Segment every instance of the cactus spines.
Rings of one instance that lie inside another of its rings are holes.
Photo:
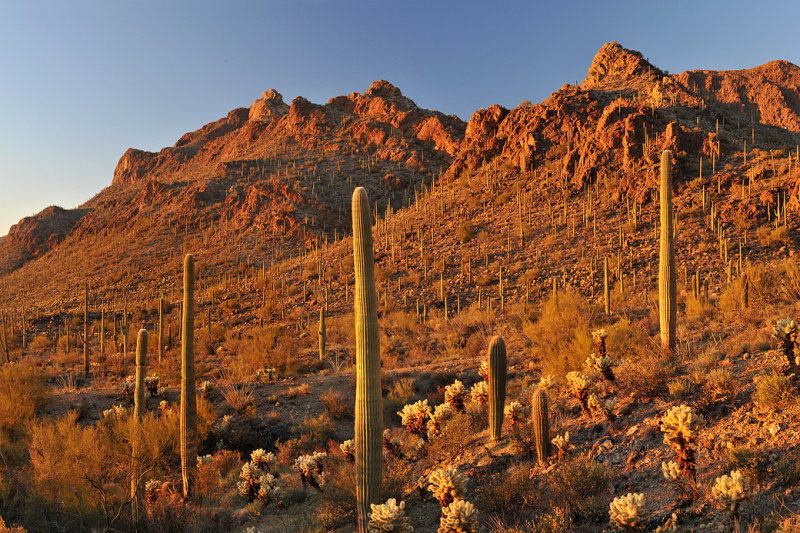
[[[500,439],[502,434],[502,428],[506,391],[506,378],[507,372],[506,349],[504,341],[501,336],[497,335],[492,338],[489,344],[488,353],[488,393],[489,399],[488,404],[490,437],[492,441],[496,441]]]
[[[532,397],[532,424],[534,436],[534,442],[538,460],[541,465],[546,465],[550,452],[549,423],[548,403],[546,390],[541,388],[537,388]]]
[[[319,328],[318,332],[319,340],[319,352],[320,362],[324,361],[326,342],[326,332],[325,315],[325,311],[324,307],[320,308]]]
[[[184,263],[184,292],[182,324],[181,396],[180,417],[180,434],[181,468],[183,484],[183,498],[188,499],[191,495],[193,485],[197,454],[196,400],[195,389],[194,342],[194,259],[191,254],[187,254]]]
[[[375,287],[373,246],[369,198],[364,187],[357,187],[352,196],[353,241],[355,284],[354,304],[355,310],[356,368],[355,439],[356,491],[359,533],[367,533],[371,504],[379,502],[382,473],[382,440],[383,426],[380,378],[380,353],[378,329],[377,298]]]
[[[659,309],[662,352],[673,352],[675,347],[677,301],[676,302],[676,279],[674,245],[673,236],[672,171],[672,152],[667,149],[661,153],[660,222],[661,232],[660,236],[659,297]]]
[[[410,518],[405,515],[405,502],[401,501],[399,506],[394,498],[390,498],[385,504],[377,505],[372,503],[369,526],[367,530],[371,533],[385,533],[389,532],[400,533],[413,533],[413,528],[411,525]]]
[[[797,340],[800,329],[795,321],[789,318],[785,318],[778,321],[773,328],[773,337],[781,341],[781,346],[783,353],[787,360],[790,369],[793,369],[797,364],[797,360],[794,354],[794,346]]]

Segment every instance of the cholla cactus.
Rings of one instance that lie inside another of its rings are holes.
[[[472,402],[482,406],[486,405],[488,401],[488,384],[486,381],[482,381],[475,384],[471,389],[470,393]]]
[[[776,325],[773,329],[773,336],[782,342],[782,349],[790,367],[797,367],[800,363],[794,354],[794,346],[798,337],[798,326],[794,320],[787,318],[778,321]]]
[[[371,511],[367,528],[369,533],[385,533],[389,532],[398,533],[412,533],[413,529],[410,522],[410,518],[405,515],[405,502],[401,501],[399,506],[394,498],[390,498],[386,503],[378,505],[371,503]]]
[[[722,505],[733,513],[737,511],[738,504],[746,495],[750,488],[750,481],[738,470],[734,470],[728,475],[724,475],[717,478],[712,489],[712,494]]]
[[[213,384],[207,380],[203,380],[197,388],[197,392],[204,397],[208,395],[213,389]]]
[[[445,387],[445,402],[449,404],[456,412],[465,412],[465,404],[467,396],[467,392],[463,384],[460,380],[455,380],[454,383]]]
[[[159,409],[163,412],[161,413],[166,413],[170,408],[170,403],[165,400],[161,400],[159,404]]]
[[[601,401],[594,393],[589,396],[588,404],[590,409],[593,413],[601,415],[608,419],[609,422],[613,422],[616,417],[614,413],[618,398],[614,397]]]
[[[571,371],[566,376],[567,382],[569,389],[570,395],[580,402],[583,413],[587,416],[592,416],[588,405],[589,387],[591,384],[591,380],[587,377],[576,371]]]
[[[167,388],[165,387],[159,387],[156,392],[156,396],[161,397],[162,397],[166,394],[167,390]]]
[[[558,460],[562,461],[566,453],[567,453],[571,446],[569,442],[570,436],[568,430],[563,436],[559,435],[552,439],[551,442],[557,448],[558,452]]]
[[[161,491],[162,484],[160,480],[155,479],[151,479],[145,483],[145,499],[148,506],[152,506],[156,501]]]
[[[601,328],[596,330],[592,332],[592,336],[596,346],[601,358],[606,356],[606,342],[607,334],[605,329]]]
[[[447,403],[444,403],[436,406],[427,425],[428,436],[431,437],[440,435],[443,424],[448,420],[454,416],[455,412],[451,405]]]
[[[631,530],[637,527],[642,523],[644,516],[643,517],[644,508],[643,503],[644,501],[643,494],[628,493],[627,495],[618,497],[613,500],[610,505],[610,518],[617,526],[626,530]]]
[[[117,405],[112,405],[111,408],[102,412],[102,418],[105,422],[106,420],[110,421],[114,419],[118,419],[125,418],[128,413],[128,409],[124,407]]]
[[[554,384],[554,378],[551,374],[546,376],[542,376],[538,384],[538,387],[545,390],[549,390]]]
[[[428,422],[431,416],[431,410],[426,399],[415,403],[404,406],[402,410],[397,412],[401,417],[401,421],[408,431],[412,435],[426,439],[427,435],[426,431]]]
[[[605,356],[599,357],[593,353],[587,358],[585,363],[587,367],[593,368],[599,372],[606,381],[614,382],[615,378],[613,370],[613,367],[618,366],[620,362],[615,359]]]
[[[144,383],[148,393],[152,397],[159,396],[159,388],[160,378],[156,375],[152,375],[144,378]]]
[[[256,380],[262,382],[271,382],[276,374],[276,368],[261,368],[257,370]]]
[[[510,424],[513,426],[530,416],[530,406],[524,406],[519,402],[515,400],[505,407],[504,413],[509,419]]]
[[[346,440],[339,445],[340,449],[347,460],[352,463],[355,461],[355,448],[353,439],[348,439],[350,440]]]
[[[463,499],[465,492],[466,480],[466,476],[458,472],[457,468],[452,467],[444,469],[438,469],[432,472],[428,479],[429,482],[428,489],[439,502],[443,509],[455,500],[459,500]]]
[[[260,487],[259,480],[264,473],[258,467],[253,464],[248,462],[243,465],[239,476],[240,480],[237,485],[238,490],[240,495],[247,499],[248,503],[254,501],[258,495],[258,492]]]
[[[258,479],[258,483],[259,487],[257,493],[257,498],[265,505],[269,505],[271,502],[280,500],[281,492],[279,486],[278,488],[277,480],[271,473],[263,473]]]
[[[135,378],[133,375],[129,375],[121,382],[120,386],[123,393],[131,399],[133,399],[134,394],[135,390]]]
[[[401,441],[397,438],[391,437],[391,433],[388,429],[384,429],[382,442],[383,448],[386,452],[390,453],[396,457],[403,458],[403,454],[401,448]]]
[[[677,463],[684,478],[688,480],[695,490],[695,457],[690,445],[696,441],[698,428],[703,421],[703,417],[694,413],[690,407],[684,404],[670,409],[661,420],[660,426],[664,436],[664,443],[670,445],[674,450],[677,456]]]
[[[681,473],[677,463],[673,461],[668,462],[662,462],[662,473],[665,479],[669,482],[678,482],[681,478]]]
[[[322,460],[328,455],[325,453],[315,452],[310,455],[303,455],[297,458],[293,466],[294,469],[299,472],[304,491],[307,485],[309,485],[319,490],[324,483],[324,466]]]
[[[488,361],[484,359],[481,363],[478,372],[483,381],[487,381],[489,372]]]
[[[206,455],[202,456],[198,456],[197,459],[197,466],[199,467],[206,464],[210,464],[211,463],[213,459],[212,455]]]
[[[477,533],[480,529],[477,511],[472,503],[462,500],[457,500],[450,503],[447,507],[443,507],[438,533]]]
[[[231,415],[224,415],[222,419],[215,424],[212,429],[218,435],[223,435],[229,431],[231,423],[233,419]]]
[[[251,454],[251,460],[252,464],[267,473],[272,472],[276,462],[276,457],[274,453],[266,451],[260,448],[255,450]]]

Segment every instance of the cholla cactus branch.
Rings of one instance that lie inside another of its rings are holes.
[[[445,402],[451,405],[452,408],[457,412],[464,412],[467,395],[467,392],[463,384],[460,380],[455,380],[453,384],[446,386],[445,391]]]
[[[589,378],[576,371],[567,373],[566,377],[570,395],[574,397],[580,404],[583,412],[585,416],[589,417],[592,415],[588,405],[589,389],[591,382]]]
[[[413,528],[411,525],[410,519],[405,513],[405,502],[401,501],[399,506],[394,498],[390,498],[386,503],[378,505],[371,504],[371,512],[369,516],[368,533],[413,533]]]
[[[773,337],[781,341],[783,353],[787,360],[790,368],[797,368],[800,363],[794,353],[794,346],[797,341],[798,335],[798,326],[795,321],[789,318],[785,318],[778,321],[776,325],[773,329]]]
[[[431,410],[426,399],[415,403],[404,406],[402,410],[397,413],[401,416],[401,421],[411,435],[427,439],[427,429],[428,421],[431,416]]]
[[[463,499],[465,492],[466,480],[466,476],[458,472],[457,468],[452,467],[444,469],[439,469],[432,472],[428,479],[429,482],[428,489],[439,502],[443,509],[455,500]]]
[[[480,529],[477,510],[472,503],[461,500],[456,500],[448,505],[445,509],[443,506],[438,533],[478,533]]]
[[[684,478],[690,482],[694,492],[696,492],[695,454],[689,445],[696,442],[699,427],[703,422],[703,417],[695,413],[691,408],[684,404],[670,409],[661,420],[660,426],[664,436],[664,443],[670,445],[676,453],[678,466]]]
[[[738,470],[734,470],[728,475],[724,475],[717,478],[711,492],[719,502],[732,513],[736,513],[739,503],[746,495],[750,488],[750,481]]]
[[[613,500],[610,505],[610,518],[617,526],[627,531],[629,531],[640,526],[644,518],[644,501],[643,494],[628,493],[627,495],[618,497]]]

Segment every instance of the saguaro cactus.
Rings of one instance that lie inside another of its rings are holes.
[[[666,149],[661,156],[660,218],[661,233],[660,238],[659,298],[659,310],[662,351],[671,352],[675,349],[676,317],[677,304],[676,297],[676,278],[673,235],[672,177],[672,152]]]
[[[537,388],[532,397],[532,422],[534,437],[534,442],[538,460],[541,465],[545,465],[550,454],[549,421],[548,404],[546,391],[541,388]]]
[[[375,288],[373,247],[369,198],[364,188],[359,187],[354,190],[352,201],[353,238],[355,287],[356,386],[355,421],[355,442],[356,490],[359,533],[368,533],[370,505],[379,501],[382,472],[382,442],[383,424],[380,379],[380,354],[378,328],[377,297]]]
[[[492,441],[496,441],[500,439],[502,432],[502,427],[506,390],[507,361],[505,344],[502,337],[498,335],[493,337],[489,343],[488,354],[488,371],[489,421],[490,437]]]
[[[163,318],[164,304],[164,298],[160,297],[158,301],[158,311],[159,315],[158,324],[158,340],[159,344],[158,351],[158,361],[160,365],[162,362],[164,347],[164,322]]]
[[[133,433],[132,438],[131,498],[133,503],[134,516],[137,515],[139,506],[138,499],[139,493],[140,471],[141,471],[139,459],[141,434],[140,421],[141,417],[146,409],[145,396],[145,386],[144,381],[146,373],[146,358],[148,338],[146,329],[141,329],[138,333],[137,339],[136,358],[134,402],[134,418],[132,428]]]
[[[186,254],[184,265],[184,292],[182,326],[181,397],[180,422],[180,435],[181,465],[184,499],[188,499],[191,495],[197,456],[196,399],[195,387],[194,342],[194,261],[192,254]]]
[[[606,256],[604,259],[604,309],[606,314],[610,314],[610,299],[609,276],[609,268],[608,259]]]
[[[326,332],[325,315],[325,311],[324,307],[320,307],[320,311],[319,328],[318,332],[319,338],[319,352],[320,362],[324,361],[325,352],[326,344]]]
[[[89,328],[88,321],[89,317],[88,304],[88,281],[85,281],[84,288],[84,323],[83,346],[84,369],[86,377],[87,375],[88,377],[90,368],[88,342],[89,344]]]

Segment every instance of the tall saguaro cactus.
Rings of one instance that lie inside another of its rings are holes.
[[[380,356],[376,289],[375,288],[372,228],[369,199],[364,188],[359,187],[354,190],[352,201],[353,238],[355,287],[356,386],[355,421],[355,444],[356,490],[359,533],[367,533],[370,505],[379,501],[382,472],[382,441],[383,423],[380,380]]]
[[[610,314],[610,298],[609,275],[609,270],[608,257],[604,257],[604,308],[606,315]]]
[[[661,153],[660,216],[660,256],[659,279],[659,309],[662,352],[671,352],[675,349],[676,317],[677,304],[676,297],[676,277],[673,234],[672,175],[672,153],[668,149]]]
[[[138,502],[140,475],[141,426],[140,428],[141,417],[146,410],[145,391],[146,359],[148,338],[146,329],[141,329],[138,333],[137,339],[136,356],[135,382],[133,423],[132,428],[133,433],[132,440],[131,497],[133,506],[134,516],[137,516],[139,504]]]
[[[84,369],[86,377],[87,375],[88,377],[90,368],[88,343],[89,341],[89,333],[88,318],[89,314],[88,307],[88,281],[85,281],[84,288],[84,323],[83,346]]]
[[[164,321],[163,317],[164,305],[164,298],[160,297],[158,301],[158,311],[159,315],[158,324],[158,340],[159,344],[158,351],[158,361],[160,365],[162,363],[164,347]]]
[[[318,333],[319,339],[319,352],[320,362],[324,362],[326,343],[326,333],[325,312],[325,308],[321,306],[320,310],[319,327]]]
[[[181,465],[184,499],[188,499],[192,492],[197,455],[196,399],[195,386],[194,341],[194,260],[192,254],[187,254],[184,263],[184,292],[182,326],[181,396],[180,421],[180,437]]]
[[[492,338],[489,344],[488,353],[488,401],[490,438],[495,441],[500,439],[502,432],[502,424],[503,420],[506,389],[507,363],[505,342],[501,336],[497,335]]]

